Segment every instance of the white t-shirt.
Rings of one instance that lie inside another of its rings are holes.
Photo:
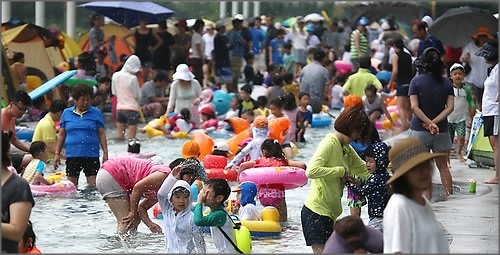
[[[367,114],[375,110],[380,110],[382,106],[381,103],[382,100],[381,93],[377,93],[375,99],[371,104],[368,100],[366,96],[363,96],[362,99],[364,106],[364,108]]]
[[[438,222],[435,216],[430,202],[424,197],[426,203],[424,206],[417,203],[401,194],[393,194],[390,199],[384,211],[383,218],[383,225],[384,253],[394,253],[398,252],[405,253],[450,253],[448,242],[445,236],[442,225]]]
[[[483,116],[492,116],[499,115],[498,106],[498,64],[491,70],[490,75],[489,75],[484,82],[484,89],[482,105],[482,110]]]
[[[206,52],[204,51],[205,47],[205,42],[202,38],[200,34],[196,32],[193,32],[191,44],[192,50],[192,58],[201,58],[201,57],[198,53],[197,48],[196,50],[196,45],[200,43],[201,47],[202,52]]]
[[[297,27],[296,31],[295,29],[292,30],[291,35],[292,44],[294,49],[304,49],[304,51],[307,47],[307,40],[309,35],[308,32],[304,31],[303,32],[304,34],[301,33]]]
[[[211,54],[214,49],[214,39],[216,34],[210,35],[209,33],[205,33],[202,37],[203,40],[205,44],[204,53],[207,60],[211,60]]]
[[[258,210],[257,209],[256,205],[250,203],[243,206],[241,207],[238,212],[240,220],[248,220],[259,221],[260,219],[260,214]]]
[[[474,42],[471,42],[465,46],[462,50],[461,58],[465,56],[468,52],[470,56],[469,64],[472,70],[465,78],[466,81],[474,85],[479,88],[483,88],[485,80],[487,76],[487,70],[488,66],[485,61],[483,57],[476,56],[475,54],[479,49],[478,45],[477,47]]]
[[[331,108],[336,109],[341,109],[343,106],[343,99],[342,101],[343,95],[343,91],[342,87],[338,84],[336,84],[332,87],[331,92]]]
[[[462,88],[453,87],[455,97],[454,98],[454,109],[447,118],[449,123],[459,123],[463,121],[466,121],[468,117],[468,112],[469,106],[467,101],[466,94],[465,90]]]
[[[312,33],[308,40],[308,45],[307,47],[308,49],[313,48],[319,47],[319,46],[321,43],[320,39],[315,35],[313,34]]]

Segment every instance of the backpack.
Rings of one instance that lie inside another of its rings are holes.
[[[235,238],[235,242],[233,242],[231,238],[225,232],[221,227],[218,227],[219,229],[225,237],[233,246],[238,253],[243,254],[250,254],[252,250],[252,242],[250,232],[245,226],[241,225],[241,223],[237,217],[236,215],[232,215],[232,216],[228,214],[229,217],[233,224],[233,229]],[[235,220],[232,220],[234,216]]]

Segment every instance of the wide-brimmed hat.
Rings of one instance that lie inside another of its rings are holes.
[[[488,41],[483,44],[483,45],[479,50],[475,52],[475,55],[478,56],[487,58],[491,58],[498,54],[498,45],[497,45],[491,41]]]
[[[483,35],[488,37],[488,39],[493,39],[493,36],[491,35],[488,27],[480,26],[477,30],[472,36],[473,39],[476,40],[477,40],[479,36]]]
[[[409,137],[402,140],[398,142],[393,146],[389,152],[389,159],[391,163],[393,175],[386,183],[389,184],[411,170],[416,166],[428,160],[438,157],[447,155],[447,153],[431,153],[428,148],[417,139],[413,137]]]
[[[185,64],[179,64],[176,69],[176,71],[173,75],[173,80],[180,80],[189,81],[193,80],[195,76],[194,74],[190,72],[189,67]]]

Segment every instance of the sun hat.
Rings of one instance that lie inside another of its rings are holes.
[[[369,24],[369,22],[368,18],[367,18],[363,16],[364,17],[361,17],[358,23],[358,25],[363,26],[365,26]]]
[[[188,158],[193,157],[197,158],[200,154],[200,149],[199,144],[192,140],[185,142],[182,147],[182,152],[181,154],[183,158]]]
[[[417,139],[413,137],[409,137],[399,141],[390,149],[389,154],[389,159],[391,163],[393,175],[386,183],[389,184],[411,170],[416,166],[428,160],[438,157],[447,155],[447,153],[431,153],[428,148]]]
[[[176,69],[176,71],[173,75],[173,80],[180,80],[189,81],[193,80],[195,76],[194,74],[190,72],[189,67],[185,64],[179,64]]]
[[[268,122],[267,118],[261,115],[262,116],[257,116],[254,120],[253,124],[255,128],[267,128],[268,126]]]
[[[213,90],[209,88],[205,89],[204,89],[201,94],[202,100],[201,104],[206,104],[210,103],[211,99],[212,101],[213,94]]]
[[[213,150],[225,151],[229,151],[229,148],[226,142],[217,142],[214,146]]]
[[[455,70],[457,69],[461,69],[464,73],[465,71],[465,70],[464,66],[459,63],[455,63],[450,67],[449,71],[450,73]]]
[[[490,41],[488,41],[483,44],[483,45],[479,50],[475,52],[475,55],[478,56],[487,58],[491,58],[498,54],[498,45],[495,44]]]
[[[472,36],[472,38],[476,41],[479,36],[483,35],[488,37],[488,39],[493,39],[493,36],[491,35],[488,27],[480,26],[477,30]]]
[[[431,27],[433,23],[433,19],[429,16],[427,15],[423,17],[422,17],[421,21],[426,23],[429,26],[427,27]]]
[[[244,16],[241,14],[237,14],[233,17],[233,21],[234,20],[244,21]]]
[[[248,192],[251,193],[251,196],[256,196],[257,190],[256,184],[250,181],[247,181],[240,183],[237,187],[232,190],[232,192],[239,192],[243,189]]]

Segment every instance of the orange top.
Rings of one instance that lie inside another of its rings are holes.
[[[41,254],[41,251],[35,246],[34,246],[25,253],[27,254]]]

